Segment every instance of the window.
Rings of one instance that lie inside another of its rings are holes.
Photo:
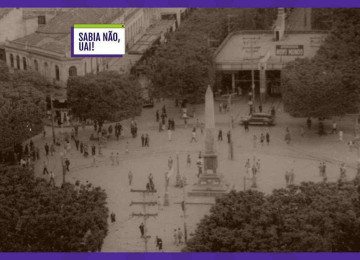
[[[34,67],[35,71],[38,71],[39,70],[38,65],[38,64],[37,60],[34,60]]]
[[[44,73],[45,77],[49,78],[48,68],[48,64],[46,61],[44,64]]]
[[[16,59],[16,65],[17,69],[21,70],[20,69],[20,58],[17,54]]]
[[[26,70],[27,70],[27,65],[26,58],[24,57],[22,58],[23,64],[23,69]]]
[[[13,69],[14,66],[14,58],[13,54],[10,54],[10,64]]]
[[[38,16],[38,25],[45,25],[46,23],[46,17],[42,15],[43,16]]]
[[[56,64],[55,67],[55,78],[58,82],[60,79],[60,73],[59,68]]]
[[[77,76],[77,68],[75,66],[71,66],[69,69],[69,74],[70,78],[72,76]]]

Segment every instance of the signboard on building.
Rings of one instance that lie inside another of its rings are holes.
[[[304,54],[304,46],[302,45],[276,45],[276,52],[275,52],[277,56],[303,56]]]

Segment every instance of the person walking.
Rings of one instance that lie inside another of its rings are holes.
[[[159,110],[157,110],[156,113],[156,122],[159,122],[160,118]]]
[[[171,156],[168,158],[168,169],[170,170],[172,168],[173,164],[173,160]]]
[[[196,128],[194,127],[192,131],[192,137],[190,143],[194,142],[193,141],[197,142],[196,135]]]
[[[267,132],[265,137],[266,139],[267,145],[271,144],[270,143],[270,136],[269,132]]]
[[[145,228],[144,223],[142,223],[139,225],[140,235],[141,233],[141,238],[144,238],[145,232]]]
[[[50,154],[52,157],[55,153],[55,147],[53,143],[51,143],[50,148]]]
[[[163,244],[162,239],[157,236],[156,237],[156,246],[160,252],[161,251],[163,250]]]
[[[293,168],[290,170],[289,181],[289,185],[294,185],[295,177],[294,169]]]
[[[70,164],[70,161],[67,157],[65,160],[66,169],[68,173],[70,171],[69,168]]]
[[[146,146],[145,145],[145,138],[144,134],[141,135],[141,139],[142,147]]]
[[[289,145],[291,141],[291,136],[288,128],[286,128],[285,139],[286,143]]]
[[[339,182],[341,183],[346,181],[347,175],[346,177],[346,172],[345,163],[341,163],[340,168],[340,175]]]
[[[174,229],[173,238],[174,236],[174,244],[177,246],[179,244],[178,241],[178,234],[176,229]]]
[[[255,149],[257,145],[257,137],[255,133],[253,136],[253,148]]]
[[[43,162],[43,175],[48,174],[49,174],[47,161],[45,159]]]
[[[115,163],[115,159],[114,154],[115,153],[111,152],[110,157],[111,164],[113,167]]]
[[[50,155],[49,154],[49,145],[46,143],[44,147],[45,148],[46,156]]]
[[[244,126],[245,132],[249,132],[249,121],[247,120],[245,120],[243,124],[244,124]]]
[[[227,133],[227,143],[230,144],[231,142],[231,133],[230,129]]]
[[[128,174],[128,181],[130,187],[132,184],[133,179],[133,175],[132,171],[129,171]]]
[[[312,121],[310,117],[308,117],[307,120],[307,126],[310,131],[312,125]]]
[[[251,167],[250,163],[250,159],[248,158],[246,161],[245,166],[246,176],[249,176],[249,171]]]
[[[265,137],[263,133],[261,133],[260,138],[260,142],[262,147],[263,146],[265,141]]]
[[[168,140],[169,142],[172,141],[172,130],[170,129],[168,129]]]
[[[187,158],[186,163],[187,163],[187,167],[190,167],[191,165],[191,159],[190,154],[187,154]]]
[[[342,143],[343,139],[343,131],[339,131],[339,141],[341,141]]]
[[[118,151],[115,158],[116,164],[118,167],[120,163],[120,161],[119,154]]]
[[[149,134],[146,134],[145,136],[146,146],[149,147],[149,142],[150,142],[149,138]]]
[[[183,233],[181,229],[179,227],[177,233],[178,239],[178,243],[181,244],[184,242],[182,241],[183,239]]]
[[[291,173],[288,171],[286,171],[285,174],[286,187],[288,187],[290,184],[290,177]]]
[[[49,175],[50,175],[49,185],[51,186],[55,186],[55,177],[53,172],[51,170]]]
[[[222,130],[220,129],[218,133],[218,141],[223,141],[223,139]]]

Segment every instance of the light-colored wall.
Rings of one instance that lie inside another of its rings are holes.
[[[22,11],[23,10],[14,8],[10,12],[0,19],[0,43],[2,43],[6,41],[7,40],[13,40],[18,38],[24,36],[24,32],[25,30],[23,21],[22,16]]]

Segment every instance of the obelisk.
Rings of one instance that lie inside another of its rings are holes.
[[[210,86],[208,86],[205,96],[205,140],[204,163],[204,174],[212,174],[212,173],[216,174],[217,166],[217,159],[215,143],[215,120],[214,103],[214,99],[212,90]]]
[[[212,90],[210,86],[208,86],[205,96],[205,148],[203,156],[204,162],[204,169],[202,173],[199,177],[198,182],[193,185],[192,190],[187,194],[190,196],[204,196],[215,197],[219,196],[223,194],[227,191],[227,187],[223,184],[222,176],[217,171],[218,165],[215,138],[215,121],[214,102],[214,98]]]

